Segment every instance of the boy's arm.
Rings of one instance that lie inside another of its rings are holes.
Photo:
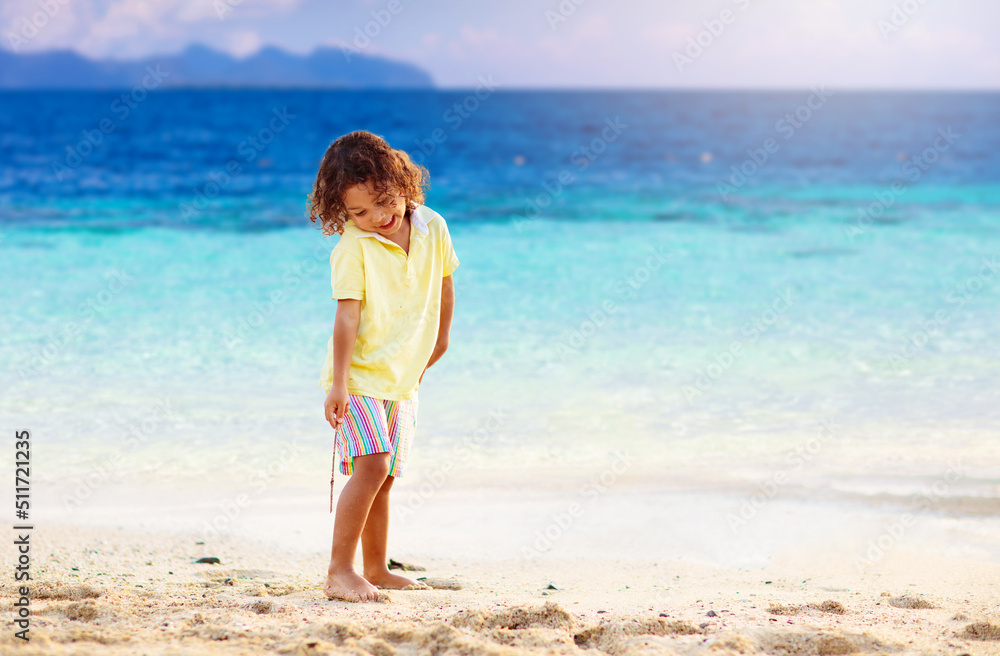
[[[360,321],[360,300],[352,299],[338,299],[333,338],[333,384],[324,403],[326,417],[335,430],[342,421],[348,408],[349,395],[347,389],[348,376]]]
[[[442,278],[442,286],[439,329],[437,339],[433,351],[418,383],[422,381],[423,373],[438,360],[442,357],[448,347],[454,308],[454,291],[453,276],[449,275]]]

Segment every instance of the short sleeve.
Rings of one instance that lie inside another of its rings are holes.
[[[447,225],[442,218],[441,221],[441,244],[443,264],[443,277],[449,276],[459,267],[460,262],[455,252]]]
[[[365,290],[365,278],[363,261],[361,257],[338,244],[333,250],[330,257],[332,295],[332,299],[352,299],[363,300]],[[342,236],[341,240],[349,238]]]

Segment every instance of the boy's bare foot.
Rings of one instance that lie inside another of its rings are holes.
[[[375,586],[385,589],[429,589],[428,585],[403,576],[391,573],[386,567],[377,572],[370,572],[366,571],[365,579]]]
[[[378,589],[367,580],[353,571],[347,572],[329,572],[323,590],[328,598],[352,602],[377,601],[382,596]]]

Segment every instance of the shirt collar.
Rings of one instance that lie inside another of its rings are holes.
[[[427,224],[423,219],[415,208],[410,217],[411,223],[422,233],[426,235],[429,232]]]
[[[411,213],[410,217],[411,225],[424,235],[428,234],[429,231],[427,223],[422,219],[420,210],[422,206],[417,206]],[[361,238],[370,237],[389,245],[396,245],[392,241],[377,233],[366,231],[357,227],[353,221],[349,220],[349,223],[355,227],[357,232],[356,238]]]

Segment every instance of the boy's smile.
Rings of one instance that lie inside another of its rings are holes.
[[[347,188],[344,193],[344,203],[348,211],[348,216],[357,226],[363,230],[376,233],[387,237],[397,232],[403,224],[403,220],[406,208],[405,198],[397,194],[386,204],[381,205],[377,204],[373,186],[369,180],[362,184]]]

